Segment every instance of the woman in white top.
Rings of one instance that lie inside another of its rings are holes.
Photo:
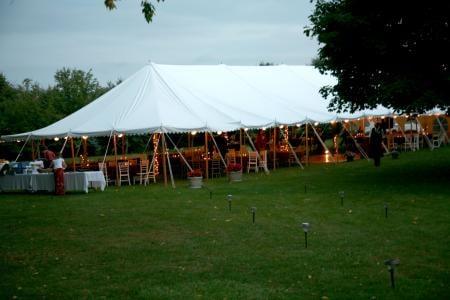
[[[55,181],[55,194],[58,195],[63,195],[65,194],[64,183],[64,170],[67,166],[63,158],[61,153],[58,153],[56,158],[51,162],[50,167],[53,168],[54,175]]]

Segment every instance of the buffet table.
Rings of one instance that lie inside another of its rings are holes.
[[[26,190],[34,192],[39,191],[44,191],[53,192],[55,189],[54,177],[53,173],[40,173],[38,174],[21,174],[0,176],[0,191],[20,191]],[[88,172],[68,172],[64,174],[64,184],[66,192],[81,191],[88,193],[88,188],[92,187],[103,191],[106,185],[105,179],[101,171],[90,171]]]

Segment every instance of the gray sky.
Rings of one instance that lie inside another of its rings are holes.
[[[117,10],[107,11],[102,0],[0,0],[0,72],[4,73],[10,82],[19,83],[25,78],[30,78],[45,86],[53,83],[53,76],[57,69],[65,67],[78,68],[86,71],[92,68],[94,76],[102,83],[128,77],[150,60],[156,63],[173,64],[205,64],[256,65],[262,61],[290,64],[310,64],[318,49],[317,42],[303,35],[303,27],[309,23],[307,17],[312,13],[313,5],[309,0],[243,0],[239,1],[221,0],[166,0],[162,3],[156,4],[157,11],[153,23],[147,24],[141,12],[140,0],[119,0]]]

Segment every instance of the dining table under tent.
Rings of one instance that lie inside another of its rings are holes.
[[[10,141],[25,140],[22,150],[28,140],[64,138],[63,149],[69,140],[73,155],[73,142],[75,138],[107,136],[115,149],[117,135],[132,135],[155,134],[165,154],[169,141],[182,156],[168,134],[178,133],[205,132],[205,143],[210,136],[214,141],[213,132],[226,132],[239,130],[241,134],[245,134],[254,148],[247,129],[263,129],[305,125],[307,136],[309,126],[312,130],[311,135],[315,135],[326,148],[315,128],[314,124],[350,120],[355,120],[369,116],[393,116],[393,112],[383,107],[351,114],[337,115],[328,111],[328,103],[319,92],[321,87],[336,84],[336,79],[330,75],[322,74],[312,66],[296,66],[290,65],[258,66],[198,65],[167,65],[148,63],[138,71],[106,93],[77,111],[46,127],[25,133],[2,136],[1,140]],[[166,161],[164,158],[164,178],[167,185]],[[297,162],[301,166],[293,148],[289,145]],[[188,168],[193,170],[187,161],[183,158]],[[170,161],[167,155],[167,160],[170,169]],[[117,161],[117,149],[115,155]],[[224,165],[225,160],[221,157]]]

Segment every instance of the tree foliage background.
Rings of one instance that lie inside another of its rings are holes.
[[[86,72],[81,70],[64,68],[57,71],[54,76],[55,80],[55,85],[44,88],[37,83],[29,79],[25,79],[21,84],[15,85],[9,82],[4,74],[0,74],[0,135],[5,135],[29,131],[44,127],[74,112],[97,98],[120,82],[120,79],[115,83],[110,82],[105,86],[101,86],[98,81],[93,75],[91,71]],[[14,158],[17,154],[23,144],[9,143],[0,143],[0,158]],[[95,145],[95,140],[91,143]],[[93,149],[95,154],[97,149]]]
[[[437,107],[448,111],[450,104],[450,1],[413,1],[399,0],[395,1],[379,0],[316,0],[314,13],[310,16],[311,26],[304,29],[307,36],[317,37],[321,46],[314,64],[321,72],[330,72],[339,79],[336,85],[322,88],[322,95],[331,98],[329,109],[337,111],[354,111],[360,109],[373,108],[380,104],[401,112],[421,112]]]

